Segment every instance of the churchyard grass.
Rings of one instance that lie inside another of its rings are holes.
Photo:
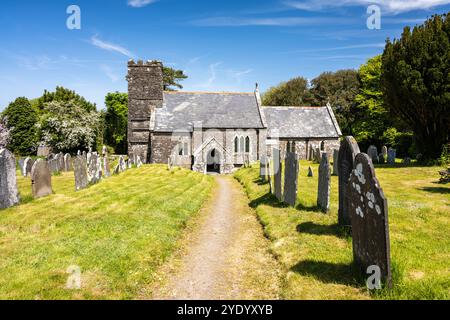
[[[290,299],[450,299],[450,293],[450,185],[442,185],[435,183],[439,180],[438,167],[397,166],[399,167],[376,166],[376,174],[388,200],[391,247],[394,286],[392,290],[382,290],[370,295],[365,287],[365,277],[361,276],[352,263],[352,243],[349,231],[337,226],[338,196],[338,177],[332,176],[331,205],[329,214],[322,214],[316,205],[318,178],[318,165],[301,160],[296,208],[280,205],[273,196],[268,195],[270,186],[259,181],[259,165],[239,170],[235,175],[247,191],[251,206],[255,207],[259,219],[263,226],[265,234],[271,241],[271,251],[280,262],[285,272],[282,298]],[[309,164],[314,168],[314,178],[307,178],[307,172]]]
[[[0,211],[0,299],[132,299],[143,295],[154,281],[155,271],[167,258],[175,248],[178,240],[189,218],[197,213],[209,195],[214,182],[211,177],[177,168],[169,172],[166,165],[152,165],[136,169],[128,170],[81,191],[75,193],[73,172],[65,172],[53,178],[54,195],[36,200],[32,199],[30,178],[24,178],[18,174],[18,183],[22,200],[19,206]],[[81,290],[66,288],[68,277],[67,269],[71,266],[78,266],[81,270]]]

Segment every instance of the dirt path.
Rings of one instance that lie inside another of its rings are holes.
[[[278,298],[280,283],[278,264],[268,251],[268,240],[264,238],[261,227],[253,211],[248,205],[248,199],[239,183],[230,177],[216,176],[215,194],[202,211],[196,223],[186,233],[185,237],[182,241],[182,249],[177,253],[165,264],[160,273],[161,280],[153,290],[153,299],[274,299]]]

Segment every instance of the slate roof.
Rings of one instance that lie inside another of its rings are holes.
[[[342,135],[340,128],[330,107],[263,107],[262,109],[265,115],[267,123],[269,137],[274,137],[274,130],[279,129],[279,138],[336,138]]]
[[[163,107],[156,109],[154,122],[151,128],[156,132],[172,132],[176,130],[185,130],[192,131],[194,122],[201,121],[203,128],[221,128],[225,129],[230,128],[254,129],[264,128],[261,118],[256,98],[254,93],[217,93],[195,92],[164,92],[164,100]]]

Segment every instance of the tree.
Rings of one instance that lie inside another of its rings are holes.
[[[382,58],[382,82],[385,100],[391,112],[399,117],[413,130],[415,141],[419,150],[423,155],[425,159],[437,159],[441,153],[442,147],[450,138],[450,15],[435,15],[422,25],[414,27],[413,31],[408,27],[404,28],[401,38],[392,41],[388,40]]]
[[[283,82],[277,86],[270,88],[263,96],[263,104],[267,106],[310,106],[313,101],[312,96],[309,90],[308,80],[302,77],[297,77],[285,82]]]
[[[37,112],[31,105],[28,99],[24,97],[19,97],[6,108],[3,113],[2,116],[6,118],[10,132],[10,137],[11,139],[8,147],[12,152],[24,155],[28,155],[34,153],[36,150],[37,145],[36,126],[38,119]]]
[[[39,110],[43,112],[45,104],[53,101],[58,102],[67,102],[72,101],[78,105],[82,106],[86,111],[90,112],[96,110],[96,105],[87,101],[85,98],[79,95],[74,91],[67,89],[63,87],[57,86],[55,92],[50,92],[45,89],[43,96],[37,99],[36,104]]]
[[[177,70],[169,67],[163,67],[163,76],[164,90],[171,91],[173,91],[177,89],[182,89],[183,87],[179,82],[188,78],[188,76],[184,74],[185,73],[181,70]]]
[[[39,130],[41,141],[50,146],[55,150],[63,152],[74,153],[78,150],[87,149],[91,147],[95,148],[96,138],[98,133],[98,129],[100,117],[96,111],[87,111],[85,107],[78,101],[60,102],[62,101],[53,101],[45,104],[39,125]]]
[[[114,148],[116,153],[126,153],[127,149],[127,138],[128,108],[128,94],[116,92],[114,93],[108,93],[105,99],[106,110],[105,119],[104,142],[108,145]]]
[[[311,81],[311,93],[314,98],[314,105],[323,106],[330,102],[342,131],[344,135],[353,135],[352,126],[354,119],[354,115],[353,108],[355,104],[355,98],[358,93],[359,89],[358,72],[350,69],[348,70],[341,70],[334,72],[324,72]]]

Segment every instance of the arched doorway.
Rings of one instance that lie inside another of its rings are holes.
[[[220,174],[221,161],[219,160],[221,159],[219,151],[217,149],[213,149],[209,151],[207,157],[207,172],[210,173],[216,173]]]

